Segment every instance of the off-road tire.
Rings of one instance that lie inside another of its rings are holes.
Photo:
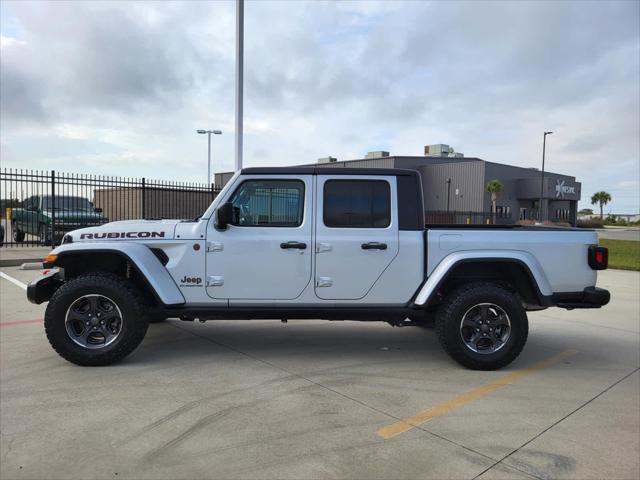
[[[484,282],[474,282],[462,286],[450,293],[440,307],[436,319],[436,330],[439,341],[443,348],[455,361],[468,368],[476,370],[496,370],[509,364],[520,354],[526,342],[528,335],[528,321],[526,313],[517,294],[495,284]],[[511,326],[510,334],[504,345],[497,352],[481,354],[474,352],[465,345],[460,330],[460,324],[466,312],[472,307],[482,303],[491,303],[500,307],[507,313]]]
[[[24,241],[25,237],[25,232],[17,228],[16,223],[14,220],[11,225],[12,226],[13,238],[15,242],[20,243]]]
[[[44,324],[47,337],[51,345],[58,354],[70,362],[84,366],[102,366],[114,364],[129,355],[142,341],[148,328],[147,306],[136,287],[126,279],[108,272],[97,272],[86,274],[69,280],[57,290],[49,301],[45,314]],[[88,349],[77,344],[70,338],[65,326],[65,320],[68,308],[79,298],[91,294],[98,294],[112,299],[122,313],[122,326],[118,337],[110,344],[98,349]]]

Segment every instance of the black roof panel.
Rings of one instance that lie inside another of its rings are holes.
[[[417,170],[389,168],[351,168],[329,167],[303,166],[296,166],[292,167],[259,167],[243,168],[241,171],[242,174],[272,174],[276,175],[281,174],[318,175],[373,175],[396,176],[414,176],[418,174]]]

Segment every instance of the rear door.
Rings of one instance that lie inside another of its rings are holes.
[[[316,255],[315,291],[318,298],[330,300],[354,300],[364,298],[381,275],[397,255],[399,242],[396,182],[396,176],[379,176],[317,175]]]
[[[299,296],[311,280],[312,244],[312,213],[313,187],[311,175],[274,177],[270,176],[244,176],[242,181],[225,200],[231,202],[234,208],[234,221],[223,231],[216,230],[213,221],[209,222],[207,234],[206,283],[207,293],[215,299],[229,299],[231,303],[244,300],[292,300]]]

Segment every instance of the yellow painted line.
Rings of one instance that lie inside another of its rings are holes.
[[[567,350],[522,370],[506,375],[494,381],[464,393],[450,400],[441,403],[433,407],[423,411],[411,417],[402,420],[378,430],[377,435],[385,439],[389,439],[420,425],[435,417],[443,415],[470,402],[515,382],[537,371],[541,370],[559,362],[564,359],[577,353],[577,350]]]

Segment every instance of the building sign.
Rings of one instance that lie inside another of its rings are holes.
[[[576,187],[574,186],[565,185],[566,180],[561,180],[557,179],[555,187],[556,197],[557,198],[565,199],[565,195],[576,195],[576,190],[575,192]]]

